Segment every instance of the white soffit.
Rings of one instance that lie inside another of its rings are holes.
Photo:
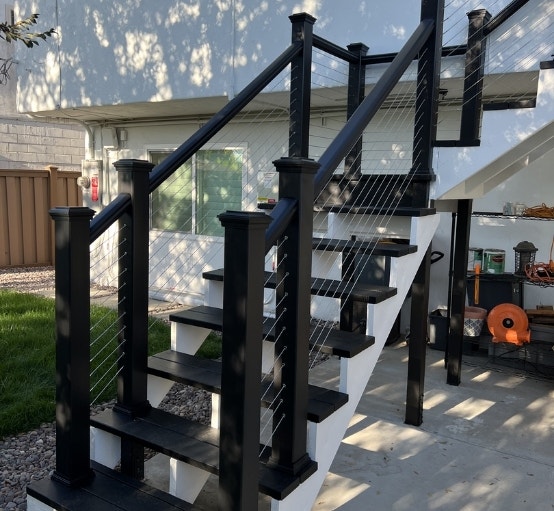
[[[440,196],[437,200],[466,199],[474,199],[482,197],[503,182],[524,168],[554,152],[554,120],[548,124],[470,176]]]

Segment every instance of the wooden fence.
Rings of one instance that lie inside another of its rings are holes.
[[[0,267],[15,266],[50,265],[54,263],[53,223],[48,212],[51,208],[59,206],[82,206],[82,192],[76,181],[81,172],[58,171],[57,167],[51,166],[43,170],[0,170]]]

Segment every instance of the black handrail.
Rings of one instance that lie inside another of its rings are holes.
[[[355,64],[359,62],[363,65],[371,65],[376,64],[391,63],[398,54],[397,52],[384,53],[380,54],[372,54],[360,56],[340,46],[325,39],[318,35],[313,34],[313,43],[314,47],[344,61]],[[459,44],[461,45],[444,46],[441,51],[441,55],[444,57],[458,56],[465,55],[467,50],[467,44]],[[526,2],[529,0],[520,0]]]
[[[313,36],[313,46],[333,56],[341,59],[347,62],[352,63],[358,63],[360,59],[360,56],[321,37],[315,34]]]
[[[160,185],[176,170],[193,155],[218,132],[276,77],[302,50],[302,41],[293,44],[268,66],[265,70],[203,126],[159,164],[154,168],[150,178],[150,193]]]
[[[514,0],[503,9],[486,24],[483,29],[484,36],[488,35],[506,21],[521,8],[526,4],[527,4],[529,0]]]
[[[398,53],[393,52],[391,53],[387,53],[371,55],[366,55],[361,58],[361,65],[367,65],[389,63],[393,61],[397,54]],[[442,47],[441,53],[442,57],[446,57],[459,56],[465,55],[467,50],[467,44],[459,44],[461,45],[446,46]]]
[[[116,221],[120,218],[125,211],[131,204],[131,196],[127,193],[121,193],[102,210],[102,212],[93,218],[90,224],[90,242],[92,243]]]
[[[257,95],[290,64],[291,60],[302,51],[302,42],[297,42],[290,46],[278,57],[255,79],[203,126],[153,169],[150,179],[149,192],[153,191],[206,143],[227,124]],[[97,215],[91,223],[91,242],[96,239],[121,217],[126,208],[130,206],[132,200],[128,194],[121,194]]]
[[[434,28],[434,20],[428,19],[422,21],[390,65],[377,82],[370,94],[366,97],[319,159],[320,167],[314,179],[314,196],[318,196],[339,164],[362,134],[367,125],[378,111],[385,100],[430,36]]]
[[[433,31],[435,23],[432,19],[422,20],[412,35],[377,82],[374,88],[356,110],[330,145],[319,159],[320,167],[314,178],[314,198],[320,193],[336,168],[359,138],[368,124],[428,39]],[[296,201],[280,199],[271,215],[273,219],[266,232],[266,251],[274,244],[295,212],[298,205]]]
[[[298,209],[298,204],[297,200],[289,198],[281,198],[273,209],[270,214],[272,221],[266,231],[265,242],[266,254],[269,250],[277,241],[283,233],[286,227],[290,222],[291,219]]]

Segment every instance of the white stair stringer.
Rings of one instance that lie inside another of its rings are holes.
[[[398,313],[409,290],[414,277],[432,239],[439,222],[439,215],[431,215],[412,219],[410,238],[410,243],[418,246],[417,252],[393,261],[391,268],[391,286],[397,287],[397,295],[376,305],[368,305],[367,334],[375,336],[375,345],[352,358],[341,358],[340,365],[339,390],[348,394],[349,398],[347,403],[331,416],[319,424],[308,423],[308,452],[311,458],[318,463],[318,470],[282,501],[271,499],[271,511],[309,511],[312,507],[362,396]]]

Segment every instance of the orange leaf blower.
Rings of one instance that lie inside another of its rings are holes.
[[[526,343],[530,342],[530,331],[528,325],[528,318],[524,310],[514,304],[508,303],[496,305],[489,313],[487,319],[488,328],[493,337],[492,342],[508,342],[520,346]]]

